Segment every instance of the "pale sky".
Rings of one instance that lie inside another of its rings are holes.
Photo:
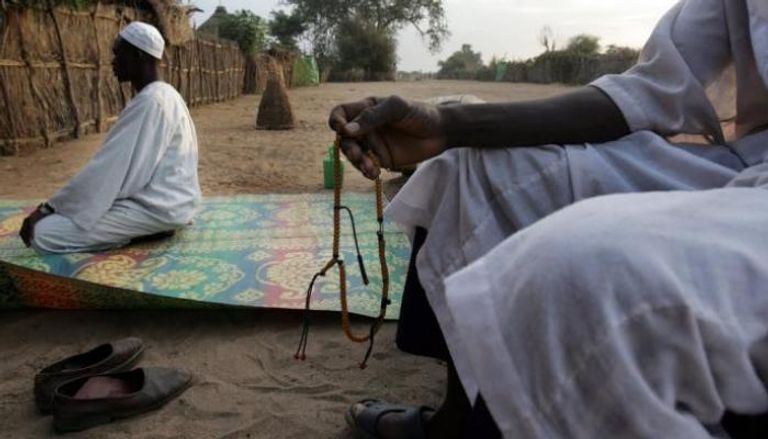
[[[598,36],[602,45],[613,44],[640,48],[648,37],[656,22],[677,0],[649,0],[637,1],[615,0],[445,0],[446,17],[451,35],[444,43],[442,51],[435,55],[430,54],[426,45],[412,27],[402,30],[398,36],[398,70],[438,71],[438,60],[444,60],[464,44],[470,44],[473,50],[481,52],[486,63],[494,56],[511,60],[529,58],[542,52],[543,48],[538,41],[538,33],[546,24],[552,29],[558,46],[563,48],[570,37],[582,33],[586,33]],[[217,5],[222,4],[231,12],[240,9],[248,9],[267,19],[271,10],[286,8],[277,0],[190,0],[205,12],[195,14],[197,23],[202,23],[211,15]]]

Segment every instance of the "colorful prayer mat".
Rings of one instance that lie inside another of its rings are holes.
[[[23,307],[124,309],[129,308],[175,308],[229,306],[303,309],[306,289],[312,277],[331,257],[332,233],[332,193],[256,195],[207,198],[193,224],[165,240],[134,245],[99,254],[39,255],[23,246],[17,234],[23,220],[37,202],[0,200],[0,308]],[[370,281],[368,286],[363,285],[357,263],[351,227],[347,215],[342,215],[342,254],[347,266],[349,308],[351,313],[376,317],[380,306],[381,275],[378,258],[374,194],[345,193],[342,202],[354,211],[360,248]],[[386,318],[397,319],[410,250],[408,238],[393,224],[385,222],[391,303]],[[312,310],[340,311],[338,275],[335,269],[324,278],[318,279],[312,298]]]

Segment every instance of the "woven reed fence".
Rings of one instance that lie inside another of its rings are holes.
[[[155,21],[150,13],[117,5],[97,3],[86,11],[57,8],[41,9],[8,7],[0,11],[0,155],[16,154],[41,146],[49,146],[63,138],[80,137],[88,132],[103,132],[113,122],[132,94],[129,84],[119,85],[113,75],[111,65],[113,40],[122,26],[131,20]],[[164,60],[161,66],[164,79],[176,87],[190,106],[236,98],[242,93],[244,62],[240,51],[234,43],[195,38],[180,46],[167,46]]]

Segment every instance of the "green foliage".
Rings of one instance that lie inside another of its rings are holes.
[[[247,54],[251,54],[262,51],[266,48],[268,25],[261,17],[248,10],[239,10],[234,13],[224,16],[219,25],[219,37],[237,42],[241,50]]]
[[[565,51],[568,52],[581,55],[597,55],[600,51],[599,37],[586,34],[580,34],[570,38]]]
[[[354,15],[373,24],[379,29],[394,32],[408,25],[412,25],[428,41],[430,50],[437,51],[441,48],[442,42],[449,34],[445,17],[445,12],[442,0],[359,0],[350,2],[354,5]]]
[[[439,79],[475,79],[478,72],[483,68],[482,57],[480,52],[473,52],[470,44],[463,44],[461,50],[455,52],[444,61],[437,62],[440,68],[437,74]]]
[[[599,56],[601,65],[600,74],[609,74],[620,73],[624,71],[630,66],[634,65],[639,60],[640,50],[632,48],[612,45],[609,45],[605,52]]]
[[[487,66],[482,65],[478,70],[475,76],[477,80],[484,81],[494,81],[499,75],[503,76],[503,73],[506,69],[508,61],[503,58],[498,58],[494,55],[491,60]]]
[[[605,53],[596,53],[591,50],[581,53],[577,50],[558,50],[546,52],[530,60],[519,62],[507,63],[506,68],[500,80],[519,82],[581,84],[588,83],[602,75],[622,72],[629,68],[636,63],[639,55],[639,50],[626,47],[609,46]]]
[[[287,49],[296,49],[296,39],[308,29],[303,20],[297,13],[287,14],[282,11],[271,11],[272,18],[269,24],[269,33],[277,40],[278,44]]]
[[[637,60],[640,54],[640,50],[632,48],[620,46],[613,45],[609,45],[605,51],[604,56],[613,58],[628,59],[633,59]]]
[[[366,20],[360,19],[350,19],[341,23],[338,30],[336,41],[338,56],[336,71],[332,76],[332,80],[361,80],[374,81],[394,79],[396,66],[396,41],[391,31],[386,29],[380,29]]]
[[[313,52],[321,63],[329,61],[335,57],[338,48],[336,44],[345,39],[339,34],[352,30],[349,26],[341,26],[351,20],[363,20],[382,34],[394,35],[397,30],[410,25],[414,27],[428,42],[430,50],[438,51],[443,40],[449,35],[445,18],[443,0],[285,0],[286,4],[293,6],[296,14],[300,16],[307,27],[306,38]]]
[[[568,84],[585,82],[581,76],[581,72],[584,66],[592,62],[596,61],[597,54],[586,54],[566,49],[547,52],[535,58],[529,71],[530,79],[537,82],[550,83],[555,82]]]

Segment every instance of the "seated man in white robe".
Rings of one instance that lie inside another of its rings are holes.
[[[122,246],[137,238],[169,235],[190,221],[202,201],[197,172],[198,152],[195,128],[184,100],[173,87],[159,79],[159,65],[164,49],[164,40],[157,28],[144,23],[134,21],[121,31],[114,44],[113,70],[119,82],[131,82],[136,95],[122,111],[100,149],[84,169],[24,221],[20,234],[25,244],[43,253],[94,252]]]
[[[341,146],[351,163],[372,179],[380,170],[366,153],[373,152],[383,167],[396,168],[427,158],[389,205],[386,214],[413,232],[414,248],[399,320],[397,343],[405,351],[449,361],[446,396],[441,408],[409,407],[368,398],[351,406],[346,419],[361,437],[400,438],[436,437],[583,438],[698,438],[736,433],[735,415],[768,414],[768,124],[768,3],[763,0],[682,0],[663,17],[644,48],[637,65],[624,74],[604,76],[588,86],[555,98],[537,101],[435,107],[392,97],[344,104],[331,111],[330,126],[343,137]],[[667,136],[684,133],[707,137],[709,145],[674,143]],[[719,122],[729,117],[735,122],[734,142],[727,142]],[[733,100],[718,101],[715,96],[733,96]]]

